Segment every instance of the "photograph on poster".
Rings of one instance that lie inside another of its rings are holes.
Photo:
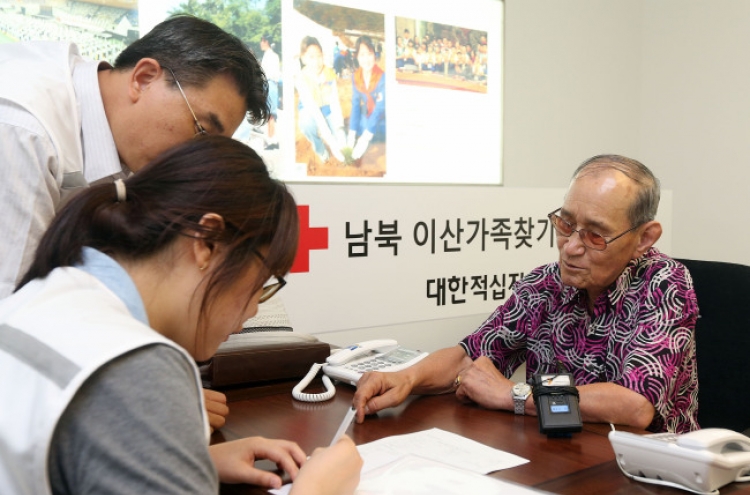
[[[294,14],[285,20],[285,27],[300,36],[299,69],[295,77],[296,121],[295,138],[296,162],[306,165],[307,175],[318,177],[383,177],[386,172],[385,85],[383,44],[384,38],[384,15],[310,0],[295,0]]]
[[[138,0],[111,0],[98,2],[72,1],[30,1],[0,2],[0,42],[43,40],[48,41],[71,41],[78,45],[81,55],[85,58],[97,60],[113,60],[124,48],[138,37]]]
[[[487,93],[487,32],[434,23],[410,18],[396,17],[396,55],[395,59],[396,79],[399,83],[458,90],[473,91],[483,93]]]
[[[363,0],[47,0],[0,0],[0,42],[39,40],[75,42],[84,58],[113,62],[124,48],[171,15],[185,13],[206,19],[238,37],[257,57],[268,77],[271,118],[260,126],[244,120],[234,136],[259,152],[276,178],[289,182],[421,184],[502,184],[502,77],[503,3],[499,0],[465,0],[460,10],[449,0],[382,0],[376,3]]]

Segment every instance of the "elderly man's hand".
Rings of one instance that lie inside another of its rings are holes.
[[[463,401],[476,403],[481,406],[490,409],[513,410],[513,402],[511,396],[512,382],[503,376],[488,357],[482,356],[475,360],[472,365],[459,373],[460,379],[456,392],[456,396]]]
[[[412,391],[412,386],[405,373],[399,372],[382,373],[378,372],[366,372],[358,382],[352,405],[357,411],[356,419],[357,423],[362,423],[366,414],[372,414],[383,409],[395,406],[403,402]]]

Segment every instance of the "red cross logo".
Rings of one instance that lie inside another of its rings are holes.
[[[310,250],[328,249],[328,227],[317,227],[311,228],[309,222],[309,205],[297,205],[300,225],[300,232],[298,249],[295,260],[291,269],[292,273],[310,272]]]

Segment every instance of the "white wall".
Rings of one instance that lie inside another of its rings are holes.
[[[674,190],[674,255],[680,257],[729,261],[750,265],[750,230],[746,227],[745,212],[750,211],[750,87],[750,2],[742,0],[652,0],[644,2],[643,43],[642,48],[641,153],[645,161],[653,164],[666,186]]]
[[[750,209],[750,196],[746,185],[750,178],[750,64],[746,61],[750,48],[750,1],[735,0],[506,0],[504,184],[509,187],[559,187],[565,184],[575,165],[591,155],[606,152],[621,153],[641,160],[661,178],[663,188],[674,191],[674,228],[671,256],[719,260],[750,264],[749,233],[742,214]]]
[[[586,158],[604,152],[638,156],[640,75],[640,2],[631,0],[506,0],[505,16],[506,20],[504,118],[504,174],[506,187],[565,187],[576,166]]]

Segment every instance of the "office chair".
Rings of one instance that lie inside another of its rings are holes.
[[[698,421],[701,428],[718,427],[741,432],[750,428],[750,391],[748,385],[750,378],[750,267],[732,263],[683,259],[677,259],[688,268],[693,279],[700,313],[696,328],[696,347],[699,383],[699,400]]]

